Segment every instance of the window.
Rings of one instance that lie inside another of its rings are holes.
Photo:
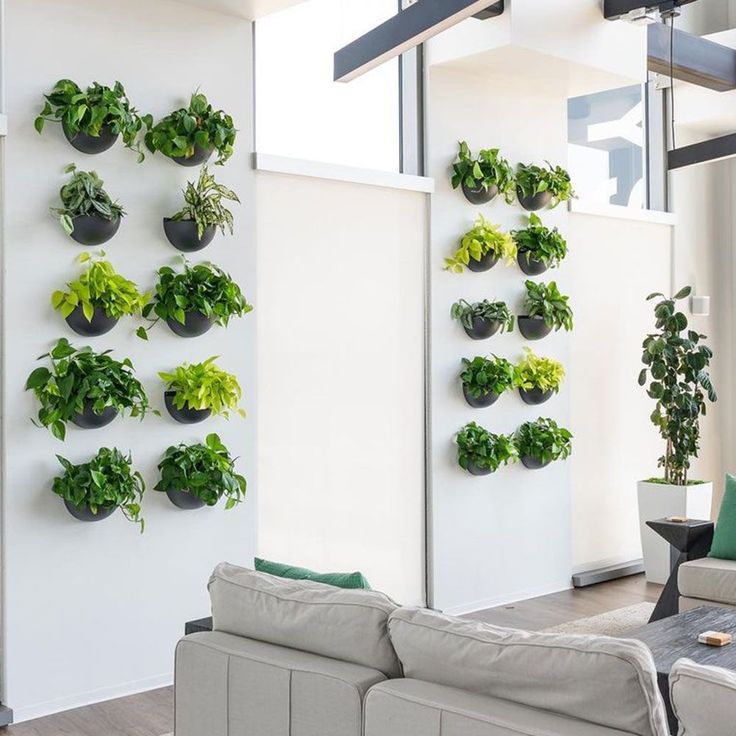
[[[398,60],[389,63],[348,84],[333,82],[333,55],[335,51],[394,15],[398,10],[397,0],[307,0],[283,11],[268,16],[256,22],[256,148],[259,152],[365,168],[398,171],[400,138]]]

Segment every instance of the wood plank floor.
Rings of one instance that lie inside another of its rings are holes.
[[[173,693],[171,687],[121,699],[110,701],[21,724],[0,731],[5,736],[162,736],[173,731]],[[582,589],[567,591],[471,614],[470,618],[501,626],[537,630],[647,601],[657,601],[662,586],[647,584],[643,574]]]

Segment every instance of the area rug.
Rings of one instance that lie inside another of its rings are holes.
[[[543,630],[549,633],[576,634],[594,634],[617,637],[624,637],[629,632],[646,625],[655,607],[654,603],[646,602],[618,609],[599,615],[572,621]]]

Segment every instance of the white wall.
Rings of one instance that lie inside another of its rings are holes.
[[[363,570],[372,585],[408,605],[423,602],[424,440],[424,266],[426,239],[426,194],[271,173],[258,173],[259,372],[259,553],[263,556],[321,570]]]
[[[63,181],[61,168],[70,161],[99,171],[110,193],[121,200],[129,214],[105,251],[119,271],[147,288],[153,285],[155,268],[175,261],[176,253],[162,235],[161,217],[173,213],[187,178],[197,174],[156,155],[138,167],[134,155],[119,146],[102,156],[88,157],[73,150],[53,125],[40,137],[32,127],[45,91],[64,75],[83,83],[123,81],[135,105],[159,118],[184,102],[199,85],[215,104],[231,112],[240,131],[235,157],[216,175],[239,192],[245,205],[236,209],[237,236],[227,240],[219,238],[194,261],[210,258],[231,272],[255,305],[254,176],[249,167],[252,134],[251,23],[174,2],[76,0],[72,2],[7,0],[7,88],[10,129],[6,144],[5,267],[2,293],[4,314],[3,425],[5,587],[3,591],[5,675],[3,701],[15,708],[18,720],[170,682],[173,668],[173,648],[186,620],[208,614],[206,582],[213,565],[224,559],[248,564],[255,549],[255,327],[257,312],[190,342],[173,336],[164,325],[154,329],[147,344],[133,337],[134,321],[125,319],[107,336],[87,340],[74,336],[50,306],[49,295],[79,272],[73,260],[83,249],[65,237],[48,212]],[[168,418],[119,419],[103,431],[70,430],[65,445],[29,422],[37,403],[22,387],[38,356],[60,336],[131,357],[155,407],[163,409],[162,386],[156,373],[184,361],[221,355],[220,364],[237,375],[244,389],[249,420],[214,421],[188,428]],[[222,508],[181,513],[161,494],[148,492],[143,505],[148,528],[143,536],[119,514],[100,524],[82,524],[72,519],[49,487],[60,468],[54,456],[58,452],[77,462],[87,460],[102,444],[131,450],[150,487],[156,482],[156,464],[168,444],[198,440],[210,431],[218,431],[250,481],[249,497],[242,508],[226,514]]]

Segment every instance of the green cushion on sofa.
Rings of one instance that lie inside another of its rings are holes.
[[[725,491],[723,497],[709,557],[727,560],[736,560],[736,477],[727,473]]]
[[[258,558],[254,559],[256,571],[280,577],[298,580],[308,580],[346,589],[363,589],[370,590],[370,586],[364,575],[360,572],[346,573],[329,573],[321,574],[307,569]]]

